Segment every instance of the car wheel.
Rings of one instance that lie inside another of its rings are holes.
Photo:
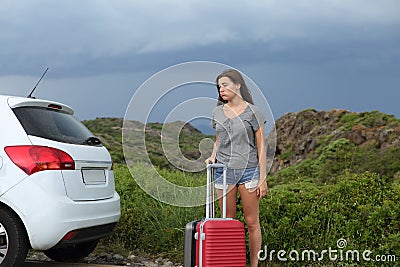
[[[93,252],[97,245],[98,241],[99,240],[94,240],[96,241],[92,241],[76,245],[70,247],[58,248],[51,249],[44,251],[43,251],[46,256],[55,261],[67,262],[68,261],[77,261],[87,256],[92,252]]]
[[[25,230],[17,217],[12,213],[4,208],[0,207],[0,266],[17,266],[21,264],[25,261],[26,256],[28,252],[28,239]]]

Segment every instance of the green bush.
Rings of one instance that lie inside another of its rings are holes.
[[[125,165],[115,165],[116,188],[121,198],[121,218],[114,234],[111,238],[113,243],[118,243],[118,246],[123,247],[128,250],[136,250],[148,253],[159,254],[169,257],[178,261],[182,261],[183,257],[183,236],[185,224],[190,221],[203,216],[204,212],[203,207],[186,208],[176,207],[162,203],[154,199],[143,191],[137,184]],[[188,184],[197,185],[205,182],[197,175],[189,176],[182,172],[169,173],[170,179],[181,180],[186,180]],[[145,173],[149,167],[140,164],[137,168],[142,169]]]
[[[319,187],[314,184],[306,183],[295,183],[288,185],[277,186],[271,189],[270,193],[262,202],[260,214],[263,232],[263,242],[268,246],[269,250],[286,250],[284,251],[311,249],[319,252],[330,247],[334,249],[338,249],[336,244],[339,239],[344,238],[349,243],[345,250],[358,250],[363,251],[367,249],[373,251],[374,255],[383,254],[400,255],[400,205],[398,205],[400,198],[399,185],[392,185],[385,179],[376,174],[365,173],[354,175],[347,175],[340,177],[336,184]]]
[[[365,172],[373,172],[378,174],[391,180],[396,180],[397,175],[400,171],[400,164],[398,160],[400,157],[400,147],[390,147],[386,150],[382,150],[372,145],[367,145],[360,147],[355,145],[347,139],[341,138],[325,146],[321,151],[319,156],[314,159],[306,159],[299,164],[288,167],[280,171],[269,179],[272,186],[280,184],[285,184],[297,181],[312,181],[320,185],[335,183],[338,176],[346,174],[361,174]]]
[[[362,125],[368,127],[372,127],[374,128],[384,126],[391,127],[395,127],[400,124],[400,120],[393,115],[386,114],[378,111],[370,111],[372,112],[353,113],[349,113],[342,116],[339,122],[348,130],[357,125]]]
[[[328,145],[323,148],[322,152],[318,158],[313,161],[312,167],[312,177],[317,177],[317,182],[322,183],[327,183],[337,175],[343,173],[343,171],[350,170],[353,164],[353,157],[354,153],[357,148],[352,142],[345,138],[341,138],[332,142]]]
[[[271,187],[268,195],[260,201],[260,218],[263,237],[263,245],[270,249],[290,251],[294,250],[311,249],[319,251],[330,248],[337,249],[336,242],[341,238],[347,239],[348,245],[345,249],[370,250],[375,254],[387,254],[400,255],[400,186],[389,179],[373,173],[366,172],[361,174],[347,174],[337,177],[335,184],[320,186],[312,181],[297,181]],[[177,262],[183,262],[184,230],[186,223],[204,216],[204,210],[202,206],[191,208],[174,207],[160,202],[147,195],[136,183],[125,165],[115,165],[116,186],[121,198],[121,205],[122,217],[110,241],[128,250],[137,250],[168,257]],[[178,171],[160,170],[161,175],[172,182],[184,185],[195,186],[204,184],[204,174],[189,174]],[[137,168],[147,173],[149,167],[140,164]],[[238,212],[237,218],[243,221],[244,217],[242,212]]]

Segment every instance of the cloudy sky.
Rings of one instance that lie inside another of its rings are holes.
[[[196,0],[192,1],[162,0],[141,1],[137,0],[63,0],[0,0],[0,94],[24,96],[28,94],[46,67],[50,68],[34,96],[59,101],[74,107],[78,119],[92,119],[98,117],[123,117],[131,98],[139,86],[156,73],[176,64],[193,61],[210,61],[229,65],[243,72],[260,88],[267,100],[276,119],[288,112],[296,112],[308,108],[314,108],[318,110],[343,109],[354,111],[365,111],[378,110],[400,117],[400,0],[284,0],[226,1]],[[210,91],[211,96],[215,96],[215,91]],[[192,94],[187,90],[189,99]]]

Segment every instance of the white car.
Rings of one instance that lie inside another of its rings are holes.
[[[97,138],[81,123],[73,117],[73,110],[64,104],[31,98],[0,96],[0,116],[1,120],[0,141],[0,266],[14,266],[24,261],[30,248],[42,251],[53,260],[62,261],[77,260],[90,254],[96,247],[98,240],[112,233],[120,217],[120,198],[115,190],[113,164],[109,153]]]

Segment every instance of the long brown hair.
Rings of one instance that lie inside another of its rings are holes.
[[[236,84],[240,84],[240,93],[243,99],[244,100],[249,103],[254,104],[254,102],[250,92],[240,72],[234,69],[227,69],[217,76],[216,80],[216,84],[218,92],[218,101],[217,105],[220,105],[227,102],[228,101],[223,100],[220,94],[220,92],[218,82],[220,78],[225,77],[229,78],[232,82]]]

